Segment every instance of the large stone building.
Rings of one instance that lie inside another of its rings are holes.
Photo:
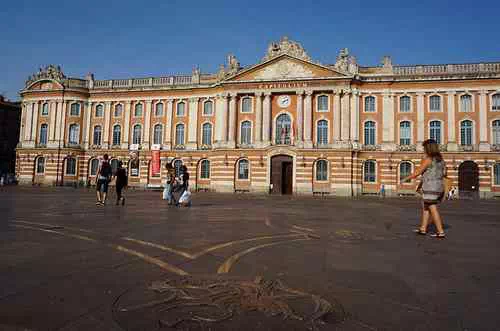
[[[284,193],[327,193],[347,196],[377,192],[383,183],[388,194],[412,193],[416,183],[401,184],[399,180],[417,166],[421,157],[421,142],[432,137],[440,143],[448,166],[448,172],[462,192],[470,192],[486,197],[500,194],[500,63],[481,63],[404,66],[393,65],[389,57],[384,57],[382,66],[361,67],[345,48],[340,51],[333,65],[314,62],[299,43],[284,38],[270,44],[264,57],[255,65],[242,67],[232,54],[216,73],[206,75],[196,68],[190,75],[104,80],[95,80],[91,73],[84,79],[66,77],[59,67],[49,66],[28,79],[22,92],[22,127],[17,155],[20,160],[19,177],[22,182],[52,184],[85,183],[94,178],[99,161],[97,157],[107,152],[113,159],[128,161],[132,185],[153,187],[162,185],[165,172],[163,165],[170,157],[177,167],[183,163],[190,169],[193,188],[220,191],[240,191]]]
[[[15,149],[19,139],[19,133],[21,114],[21,106],[20,102],[13,102],[6,99],[0,94],[0,176],[8,174],[14,174],[15,170],[15,164],[16,154]]]

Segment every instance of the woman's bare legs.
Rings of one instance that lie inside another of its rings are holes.
[[[431,214],[430,213],[429,209],[426,209],[426,208],[422,202],[422,212],[420,228],[419,228],[421,232],[426,232],[430,219]]]
[[[429,208],[430,213],[435,224],[437,231],[438,234],[444,234],[443,222],[442,221],[437,205],[430,205]]]

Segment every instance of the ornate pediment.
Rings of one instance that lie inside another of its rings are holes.
[[[269,65],[264,68],[257,73],[254,77],[256,79],[268,80],[273,79],[300,78],[310,78],[314,76],[313,71],[305,66],[297,62],[288,59],[285,59]]]
[[[33,82],[44,79],[60,81],[67,78],[66,77],[62,71],[60,66],[50,65],[49,65],[44,68],[40,67],[39,72],[29,76],[25,83],[26,88],[27,87],[33,83]]]

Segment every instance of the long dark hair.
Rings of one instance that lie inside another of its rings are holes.
[[[433,139],[426,139],[422,144],[425,152],[429,157],[434,158],[439,161],[443,160],[442,154],[440,153],[439,146],[435,140]]]

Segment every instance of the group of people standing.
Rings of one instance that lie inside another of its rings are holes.
[[[103,159],[98,168],[96,176],[96,184],[97,206],[104,206],[106,203],[109,185],[112,180],[115,180],[116,198],[116,205],[125,205],[125,197],[122,192],[128,187],[128,178],[127,171],[123,166],[123,162],[118,160],[117,168],[114,172],[110,164],[108,154],[104,154]],[[180,167],[178,177],[173,166],[170,162],[166,164],[167,176],[165,186],[163,193],[163,199],[168,201],[168,205],[185,206],[191,206],[191,194],[189,190],[189,173],[187,168],[184,164]]]

